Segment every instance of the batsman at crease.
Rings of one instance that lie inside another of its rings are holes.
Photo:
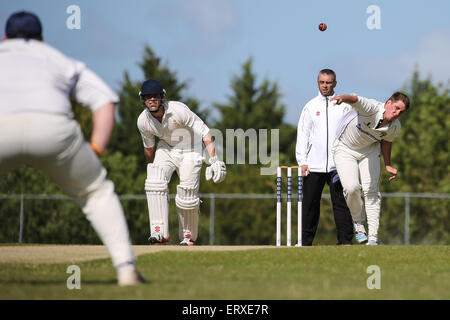
[[[158,80],[150,79],[143,82],[139,95],[142,103],[145,108],[138,118],[137,125],[142,137],[144,152],[147,162],[147,177],[145,184],[150,223],[150,244],[168,242],[170,237],[168,219],[169,209],[168,185],[173,174],[176,170],[180,180],[175,199],[179,221],[179,233],[180,245],[192,246],[198,237],[198,227],[200,203],[200,199],[198,194],[200,177],[203,161],[203,142],[209,155],[210,166],[206,168],[206,179],[218,183],[224,180],[226,176],[226,168],[225,163],[219,160],[216,155],[215,146],[206,124],[182,102],[165,100],[166,91]],[[156,136],[159,140],[156,144]]]

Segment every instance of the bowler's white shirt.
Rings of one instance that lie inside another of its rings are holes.
[[[196,148],[200,146],[201,151],[202,138],[209,132],[209,129],[203,121],[183,103],[176,101],[163,102],[162,106],[165,110],[161,123],[151,115],[147,108],[142,111],[137,120],[137,125],[142,137],[144,148],[150,148],[155,146],[155,136],[165,141],[170,146],[187,150]]]
[[[400,121],[397,119],[382,127],[377,128],[378,124],[383,120],[383,115],[385,111],[384,103],[371,99],[358,96],[358,101],[350,106],[354,107],[355,112],[347,114],[347,116],[342,121],[338,130],[338,137],[346,146],[352,149],[357,150],[364,148],[372,144],[383,140],[391,142],[398,134],[401,127]]]
[[[66,56],[59,51],[44,42],[32,39],[28,40],[20,39],[8,39],[0,43],[0,114],[33,113],[44,113],[72,115],[70,99],[71,95],[76,100],[94,111],[106,103],[119,101],[118,97],[96,74],[86,67],[84,63],[77,61]]]

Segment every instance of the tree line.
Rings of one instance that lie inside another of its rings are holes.
[[[144,183],[146,176],[146,165],[141,138],[136,126],[137,117],[143,110],[138,94],[142,82],[148,78],[158,79],[166,90],[168,100],[183,101],[211,127],[220,130],[225,137],[226,129],[269,129],[279,129],[279,164],[295,164],[296,126],[284,122],[285,108],[278,84],[268,79],[258,80],[253,68],[253,61],[250,57],[243,63],[239,74],[233,76],[230,82],[231,93],[224,102],[214,103],[213,108],[219,113],[219,118],[213,118],[209,109],[201,109],[199,99],[186,94],[188,83],[178,79],[177,73],[152,50],[150,46],[145,46],[140,67],[144,76],[138,81],[132,81],[128,72],[124,72],[119,91],[120,101],[118,107],[115,128],[109,144],[101,159],[119,195],[139,194],[144,195]],[[392,156],[393,166],[399,169],[399,178],[393,182],[388,183],[388,174],[383,170],[380,185],[381,192],[450,193],[450,169],[448,129],[450,125],[450,83],[434,85],[430,78],[422,79],[416,70],[412,75],[408,85],[401,89],[411,97],[411,106],[407,113],[401,117],[402,128],[393,145]],[[215,244],[229,245],[236,244],[275,244],[275,199],[244,200],[234,199],[215,199]],[[76,204],[70,201],[27,200],[24,207],[25,219],[22,241],[30,243],[99,243],[99,239]],[[448,223],[450,201],[446,199],[411,199],[411,243],[450,244],[450,235]],[[260,175],[261,163],[246,164],[227,164],[227,179],[218,185],[204,179],[204,168],[201,176],[200,193],[241,193],[276,194],[275,175]],[[62,194],[61,190],[44,173],[25,166],[10,172],[0,182],[0,194]],[[396,244],[403,242],[404,200],[400,198],[385,198],[382,202],[380,237],[384,243]],[[146,244],[149,231],[149,221],[146,200],[122,200],[133,244]],[[0,201],[0,242],[17,242],[19,229],[19,200],[4,200]],[[321,216],[318,233],[315,242],[319,244],[334,244],[336,237],[330,201],[322,200]],[[73,100],[73,113],[88,141],[92,130],[91,113],[86,108]],[[201,207],[198,244],[209,244],[209,198],[204,198]],[[174,201],[171,199],[169,219],[173,243],[177,243],[178,224]],[[169,192],[175,195],[178,178],[175,173],[169,186]],[[248,160],[251,150],[246,144],[245,155]],[[294,215],[292,230],[296,230],[296,215]],[[268,145],[269,152],[271,139],[269,134]],[[307,101],[298,103],[300,108]]]

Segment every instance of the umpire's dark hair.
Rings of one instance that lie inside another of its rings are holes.
[[[336,74],[333,70],[329,69],[322,69],[319,73],[319,74],[323,74],[332,75],[334,77],[334,81],[336,81]]]
[[[387,101],[391,100],[392,102],[401,101],[405,104],[405,111],[408,110],[408,109],[410,105],[410,101],[409,97],[405,94],[401,92],[398,91],[394,93]]]

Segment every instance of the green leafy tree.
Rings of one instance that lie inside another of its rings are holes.
[[[127,71],[124,72],[124,79],[121,84],[120,99],[118,110],[118,120],[108,149],[118,151],[125,155],[134,155],[145,164],[145,160],[143,152],[142,140],[139,132],[137,128],[137,120],[144,107],[143,107],[138,95],[143,81],[150,79],[155,79],[160,81],[166,91],[166,100],[176,100],[184,103],[203,120],[207,122],[208,114],[207,110],[203,111],[199,110],[199,102],[194,98],[188,96],[184,96],[183,92],[188,86],[187,82],[180,82],[175,71],[171,71],[167,63],[163,64],[161,60],[148,45],[144,49],[143,60],[138,65],[142,70],[144,77],[141,81],[132,81]]]
[[[245,131],[249,129],[269,129],[278,129],[280,138],[280,163],[295,164],[295,153],[296,127],[282,122],[285,114],[285,106],[280,102],[281,94],[276,83],[271,83],[268,79],[264,79],[261,84],[257,84],[257,77],[252,68],[253,59],[249,58],[242,66],[242,72],[239,76],[234,76],[231,82],[232,93],[228,98],[228,103],[218,103],[214,104],[215,108],[220,112],[220,118],[215,123],[215,128],[220,129],[225,137],[226,129],[242,129]],[[270,139],[269,137],[268,146],[270,151]]]
[[[249,58],[242,66],[241,73],[233,77],[230,85],[232,92],[227,102],[213,104],[219,112],[220,117],[215,120],[214,127],[222,132],[223,138],[224,160],[226,156],[226,129],[234,130],[241,129],[245,132],[255,129],[257,136],[260,129],[268,129],[267,143],[268,153],[271,149],[271,129],[279,130],[279,141],[280,163],[295,164],[295,158],[293,148],[295,148],[296,128],[283,122],[285,106],[281,102],[281,95],[277,84],[265,79],[259,84],[257,80],[257,76],[252,69],[253,60]],[[274,226],[275,224],[274,199],[247,200],[243,199],[215,199],[215,235],[216,243],[225,244],[271,244],[275,242]],[[202,180],[200,187],[201,193],[252,193],[275,194],[275,175],[261,175],[262,164],[249,164],[249,158],[251,150],[246,138],[245,157],[245,164],[227,163],[227,178],[222,183],[215,185],[211,182]],[[239,141],[235,140],[235,149],[234,156],[236,161],[237,150]]]
[[[433,85],[430,78],[422,80],[417,70],[413,75],[409,85],[404,90],[409,96],[411,101],[410,108],[400,119],[402,126],[398,137],[394,140],[392,150],[392,165],[398,169],[399,174],[397,179],[389,182],[386,170],[382,170],[381,181],[381,192],[439,193],[450,193],[450,157],[449,150],[450,142],[449,138],[450,118],[450,83]],[[450,201],[446,199],[411,199],[411,243],[450,243],[450,229],[448,223],[450,219]],[[384,229],[384,236],[403,235],[398,228],[404,226],[404,208],[405,204],[403,199],[383,199],[383,216],[381,225]],[[391,239],[400,243],[402,239]],[[384,164],[382,160],[382,169]]]

